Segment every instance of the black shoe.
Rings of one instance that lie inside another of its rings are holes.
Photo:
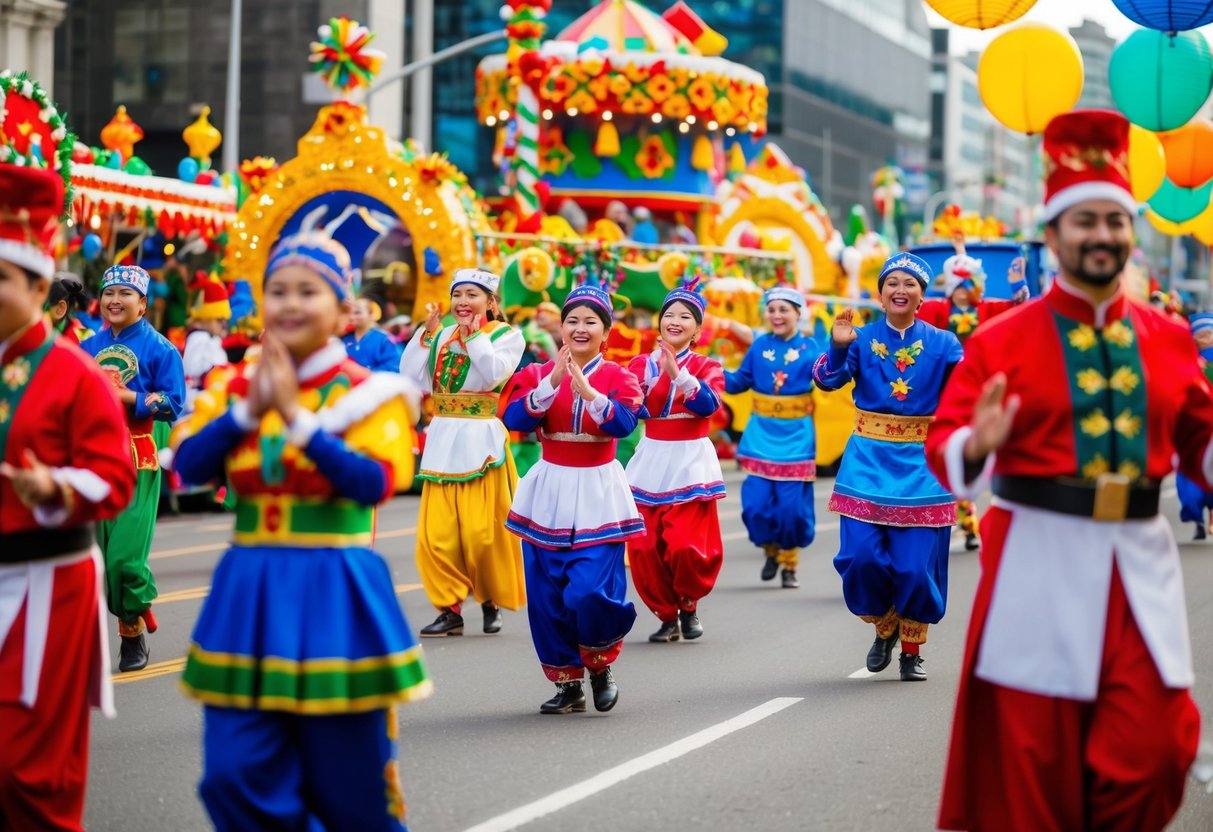
[[[966,551],[977,551],[980,547],[980,542],[976,534],[972,533],[966,533],[964,547]]]
[[[590,679],[595,709],[601,712],[605,712],[611,710],[617,702],[618,696],[618,688],[613,678],[611,669],[609,666],[599,672],[591,674]]]
[[[464,622],[461,615],[457,614],[450,610],[443,610],[433,622],[420,630],[420,636],[427,637],[461,636],[463,634]]]
[[[779,565],[775,556],[768,555],[761,571],[761,580],[766,581],[773,580],[779,571]]]
[[[144,635],[130,637],[122,636],[119,657],[119,671],[123,673],[142,670],[148,665],[150,653],[147,647]]]
[[[696,611],[680,611],[679,616],[682,635],[686,640],[693,640],[702,636],[704,632],[703,628],[698,618]]]
[[[575,712],[586,712],[586,699],[581,681],[556,684],[557,691],[556,695],[542,704],[540,708],[540,713],[549,715],[564,714]]]
[[[482,605],[483,617],[483,632],[486,634],[495,634],[501,631],[503,624],[503,617],[501,611],[490,602],[486,602]]]
[[[866,667],[869,672],[875,673],[883,671],[891,662],[893,649],[899,638],[899,631],[895,630],[888,638],[877,637],[867,655]]]
[[[666,622],[663,622],[659,630],[649,636],[649,641],[655,643],[666,643],[678,641],[681,636],[677,619]]]
[[[899,659],[900,677],[902,681],[924,681],[928,678],[922,666],[924,661],[920,655],[902,652]]]
[[[1202,523],[1198,522],[1196,525],[1196,531],[1193,540],[1196,541],[1201,541],[1207,538],[1206,526]]]
[[[781,582],[782,588],[799,588],[800,584],[797,578],[795,570],[791,569],[782,569]]]

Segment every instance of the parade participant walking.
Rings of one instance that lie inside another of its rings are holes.
[[[1012,297],[1009,301],[983,299],[985,276],[982,260],[969,256],[965,251],[963,234],[953,241],[957,252],[944,262],[945,299],[924,300],[917,313],[918,318],[938,328],[953,332],[962,343],[982,324],[1027,300],[1029,294],[1024,274],[1024,257],[1018,257],[1013,260],[1008,276]],[[974,552],[979,546],[978,532],[979,518],[974,504],[966,499],[957,502],[958,524],[965,534],[965,549]]]
[[[765,294],[765,318],[770,331],[755,338],[737,370],[725,373],[727,392],[733,394],[753,390],[753,410],[738,447],[738,465],[747,475],[741,486],[742,518],[751,542],[765,551],[767,557],[761,572],[762,581],[770,581],[782,570],[781,580],[783,588],[798,588],[799,549],[809,546],[815,538],[815,510],[812,485],[816,477],[816,441],[813,421],[812,368],[822,349],[816,340],[798,332],[798,321],[805,297],[790,286],[776,286]]]
[[[1076,111],[1057,117],[1046,127],[1046,241],[1060,264],[1059,278],[1044,299],[994,321],[969,339],[965,360],[950,381],[928,436],[928,457],[933,471],[958,494],[972,498],[991,476],[995,502],[983,519],[982,565],[961,678],[939,823],[945,829],[1041,830],[1048,829],[1162,830],[1177,812],[1199,739],[1199,715],[1189,692],[1193,675],[1179,555],[1169,525],[1158,513],[1161,485],[1177,456],[1186,475],[1208,488],[1213,399],[1186,327],[1127,295],[1122,276],[1133,246],[1136,208],[1129,185],[1129,122],[1110,111]]]
[[[516,369],[525,347],[521,333],[500,319],[499,276],[477,269],[460,269],[451,283],[451,310],[456,322],[443,328],[439,308],[431,308],[427,320],[405,349],[399,372],[432,393],[436,413],[428,427],[418,478],[424,481],[418,523],[416,557],[421,579],[430,602],[440,611],[436,620],[421,630],[422,637],[438,637],[463,634],[462,604],[470,593],[482,607],[484,633],[498,633],[503,626],[501,609],[517,610],[527,601],[520,545],[504,528],[518,482],[514,461],[507,447],[507,431],[497,416],[500,390]]]
[[[372,371],[393,372],[400,371],[401,349],[388,335],[377,326],[382,314],[380,307],[374,300],[366,297],[360,297],[354,303],[351,316],[352,330],[343,336],[342,340],[349,356],[356,362]]]
[[[182,359],[177,349],[146,320],[149,274],[140,267],[117,265],[107,270],[102,277],[101,308],[107,327],[80,344],[110,376],[125,409],[131,437],[130,449],[138,475],[134,497],[122,515],[98,524],[98,541],[104,555],[107,601],[110,612],[118,618],[121,641],[118,670],[125,672],[143,669],[150,659],[144,633],[158,629],[151,607],[158,589],[148,561],[159,504],[161,475],[158,450],[166,446],[172,423],[179,417],[186,397]]]
[[[630,565],[637,592],[662,625],[648,639],[654,643],[699,638],[704,632],[697,613],[699,601],[712,591],[724,557],[716,502],[726,494],[717,453],[709,437],[710,417],[719,409],[724,385],[724,372],[717,361],[692,351],[702,327],[706,302],[696,290],[696,280],[667,294],[658,316],[661,341],[653,354],[636,356],[628,366],[646,394],[642,413],[647,429],[627,467],[628,480],[645,524],[645,535],[630,543]]]
[[[81,830],[87,772],[90,704],[113,716],[105,616],[101,599],[102,565],[91,524],[118,515],[136,486],[125,419],[108,380],[88,357],[56,334],[42,313],[52,285],[56,231],[65,206],[63,175],[47,162],[67,165],[51,133],[59,124],[35,124],[43,155],[34,156],[16,133],[0,138],[8,163],[0,164],[0,661],[0,826],[6,829]],[[0,93],[13,111],[48,112],[46,94],[25,76],[0,76]],[[63,137],[61,146],[71,149],[72,136]],[[49,118],[62,123],[52,106]]]
[[[94,333],[78,321],[77,315],[86,311],[89,303],[88,296],[79,277],[70,272],[56,272],[51,284],[46,304],[46,310],[53,328],[58,333],[71,342],[78,345]]]
[[[927,468],[923,443],[945,381],[963,354],[957,336],[914,318],[932,276],[929,264],[913,254],[899,253],[887,260],[877,280],[885,319],[856,329],[851,309],[842,310],[833,324],[830,350],[817,361],[813,374],[822,390],[835,391],[854,380],[855,429],[845,449],[828,509],[841,515],[840,550],[833,562],[842,579],[844,598],[850,611],[875,627],[877,636],[867,656],[866,668],[875,674],[890,664],[894,645],[901,639],[900,676],[903,681],[926,680],[919,648],[926,642],[928,625],[939,622],[945,614],[950,530],[956,521],[955,502]]]
[[[216,367],[228,364],[228,357],[223,342],[232,313],[227,289],[219,279],[200,272],[199,279],[194,286],[196,297],[190,309],[190,322],[182,358],[186,387],[185,414],[192,413],[194,400],[205,387],[207,374]]]
[[[1199,541],[1207,539],[1206,519],[1213,506],[1213,491],[1208,491],[1179,471],[1176,475],[1176,486],[1181,506],[1181,522],[1192,522],[1196,524],[1194,540]],[[1206,377],[1213,384],[1213,323],[1213,313],[1194,313],[1189,319],[1190,329],[1201,358],[1201,366]]]
[[[226,472],[237,495],[234,543],[218,565],[196,627],[181,685],[188,695],[204,703],[204,772],[198,791],[218,830],[283,829],[404,830],[404,807],[394,759],[395,703],[423,698],[430,692],[420,653],[401,610],[386,562],[371,549],[377,506],[393,495],[393,474],[400,456],[411,453],[409,437],[418,397],[415,386],[395,373],[371,373],[348,358],[336,334],[349,308],[350,270],[347,251],[320,231],[308,230],[280,242],[270,256],[264,286],[265,339],[259,361],[249,371],[200,395],[193,418],[180,430],[175,465],[190,482],[206,482]]]
[[[520,483],[506,526],[521,538],[526,557],[526,579],[530,600],[528,611],[534,645],[546,676],[558,686],[556,695],[541,705],[541,714],[565,714],[587,708],[581,680],[588,667],[596,710],[607,711],[614,707],[619,693],[611,669],[635,620],[634,606],[626,600],[625,541],[643,535],[644,528],[623,469],[615,459],[615,442],[636,428],[644,394],[635,378],[627,369],[606,361],[601,354],[612,319],[610,294],[595,284],[585,284],[569,293],[562,310],[564,345],[554,362],[526,367],[515,378],[515,391],[503,418],[511,430],[538,431],[543,456]]]

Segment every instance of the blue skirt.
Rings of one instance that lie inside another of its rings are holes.
[[[211,590],[196,625],[182,683],[187,694],[211,705],[311,714],[357,713],[382,708],[397,702],[423,698],[432,692],[420,651],[398,601],[388,567],[380,556],[366,548],[233,547],[226,553],[215,572]]]

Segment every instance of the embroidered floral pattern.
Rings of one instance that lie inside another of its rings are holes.
[[[1125,475],[1132,481],[1140,480],[1144,473],[1138,465],[1131,461],[1125,461],[1119,465],[1119,473]]]
[[[1089,395],[1093,395],[1103,390],[1107,387],[1107,381],[1099,370],[1091,368],[1086,368],[1078,372],[1076,378],[1076,383],[1083,391]]]
[[[1127,396],[1137,387],[1140,382],[1140,377],[1131,368],[1122,366],[1114,372],[1108,384],[1115,391]]]
[[[784,355],[784,364],[791,364],[798,360],[800,356],[800,351],[794,348],[789,348]]]
[[[888,345],[874,339],[870,342],[870,346],[872,353],[881,359],[887,358],[889,354]]]
[[[1104,338],[1110,343],[1118,347],[1126,348],[1132,345],[1134,340],[1134,336],[1132,330],[1123,323],[1123,321],[1118,320],[1113,322],[1104,328],[1103,333]]]
[[[904,401],[907,399],[909,392],[913,389],[903,378],[899,377],[896,381],[890,383],[892,389],[891,396],[900,401]]]
[[[775,349],[767,349],[762,352],[762,356],[765,360],[774,362],[775,358]]]
[[[1093,437],[1099,437],[1105,434],[1111,429],[1112,425],[1107,416],[1101,411],[1098,410],[1091,413],[1080,421],[1081,430],[1086,434]]]
[[[772,374],[774,391],[777,395],[788,378],[788,375],[782,371],[776,371]]]
[[[977,328],[978,322],[977,316],[973,311],[956,312],[949,316],[949,327],[953,333],[959,336],[967,335]]]
[[[1110,468],[1108,461],[1098,453],[1082,467],[1082,476],[1087,479],[1095,479],[1099,476],[1108,472]]]
[[[7,424],[7,423],[11,417],[11,407],[7,401],[0,401],[0,424]]]
[[[923,352],[923,344],[920,339],[909,346],[897,350],[894,354],[895,362],[897,367],[900,372],[904,372],[908,367],[916,364],[916,358]]]
[[[1095,330],[1091,327],[1084,324],[1080,324],[1070,331],[1068,335],[1068,340],[1070,345],[1081,352],[1084,352],[1096,346],[1097,340]]]
[[[1133,415],[1132,411],[1125,409],[1115,419],[1113,423],[1116,431],[1121,435],[1128,439],[1132,439],[1140,433],[1142,428],[1142,422],[1140,417]]]
[[[30,366],[29,361],[24,358],[19,358],[4,367],[2,373],[3,381],[10,390],[16,390],[28,383],[30,375]]]

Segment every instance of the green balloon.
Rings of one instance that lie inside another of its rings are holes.
[[[123,170],[130,174],[138,176],[145,176],[151,174],[151,169],[139,156],[133,156],[123,165]]]
[[[1198,112],[1213,90],[1213,59],[1208,42],[1200,32],[1193,30],[1171,34],[1150,29],[1140,29],[1114,49],[1109,66],[1109,83],[1116,106],[1132,122],[1151,131],[1169,131],[1183,126]]]
[[[1200,215],[1210,206],[1211,196],[1213,196],[1213,181],[1194,189],[1177,186],[1170,179],[1166,179],[1160,189],[1147,203],[1161,217],[1175,223],[1183,223]]]

